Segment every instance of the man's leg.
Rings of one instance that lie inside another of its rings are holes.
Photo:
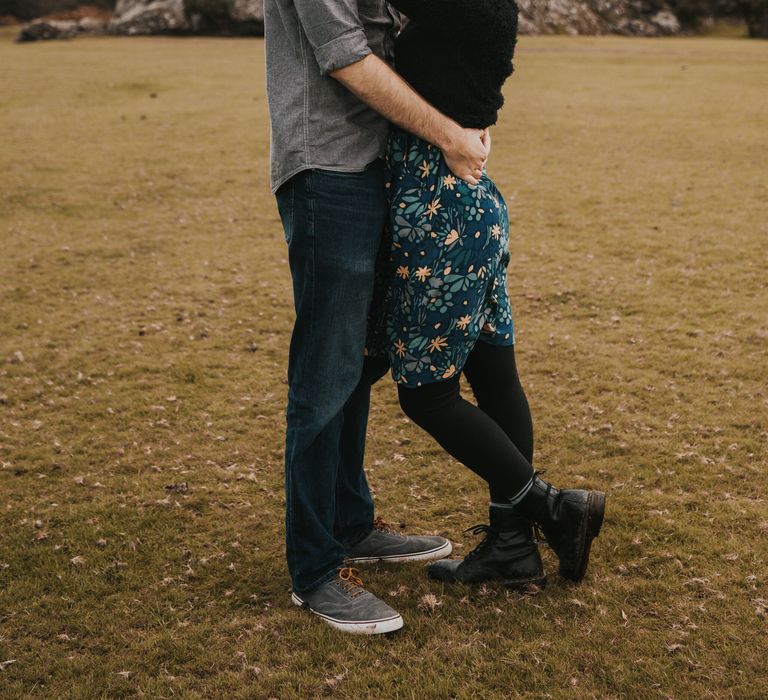
[[[347,174],[313,170],[300,173],[278,191],[278,204],[288,243],[296,316],[289,355],[285,477],[286,481],[286,554],[294,592],[306,593],[334,576],[337,567],[342,566],[345,550],[335,535],[337,495],[345,502],[351,489],[355,497],[347,508],[354,523],[370,520],[370,498],[362,469],[367,400],[367,391],[360,389],[368,309],[371,297],[375,264],[386,215],[386,201],[381,164],[377,164],[362,173]],[[344,475],[339,485],[339,464],[344,466]]]
[[[390,364],[386,358],[365,357],[362,379],[344,409],[344,429],[340,445],[340,464],[337,484],[336,525],[336,538],[345,545],[347,564],[386,561],[394,563],[419,561],[424,562],[448,556],[452,550],[452,545],[447,539],[437,536],[404,535],[381,519],[373,520],[373,504],[363,468],[365,437],[371,385],[387,373]]]
[[[335,537],[347,548],[362,540],[373,529],[374,507],[363,466],[364,460],[366,433],[370,403],[371,386],[388,371],[387,359],[366,357],[364,361],[362,377],[343,409],[344,422],[340,442],[340,455],[337,485]]]

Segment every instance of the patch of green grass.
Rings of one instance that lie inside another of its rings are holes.
[[[293,313],[284,240],[267,179],[268,135],[261,40],[109,38],[15,46],[12,28],[0,32],[2,161],[0,198],[0,698],[305,698],[764,698],[768,693],[765,653],[768,511],[765,498],[768,312],[766,253],[768,185],[765,174],[768,43],[732,39],[523,38],[493,147],[491,170],[512,209],[511,295],[516,317],[519,365],[534,413],[537,439],[536,463],[556,483],[606,489],[609,510],[588,577],[580,587],[562,584],[547,550],[548,588],[537,596],[519,597],[496,587],[454,588],[429,582],[420,567],[365,567],[365,582],[403,612],[407,627],[390,638],[343,637],[292,606],[283,558],[282,464],[286,358]],[[380,515],[413,531],[441,532],[455,540],[458,555],[473,546],[460,531],[485,518],[486,491],[475,477],[450,460],[399,412],[393,385],[387,379],[376,387],[370,426],[368,472]],[[428,592],[440,603],[430,613],[420,602]]]

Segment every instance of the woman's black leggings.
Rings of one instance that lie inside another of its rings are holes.
[[[477,407],[461,397],[459,376],[414,388],[398,387],[400,406],[409,418],[433,436],[447,452],[488,482],[492,501],[502,503],[518,494],[529,482],[532,476],[533,438],[532,420],[527,400],[518,376],[513,346],[495,346],[478,341],[469,356],[463,371],[477,400]]]

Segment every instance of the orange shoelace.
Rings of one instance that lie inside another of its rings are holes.
[[[364,591],[363,586],[363,581],[358,577],[356,573],[358,570],[351,567],[342,567],[338,569],[338,579],[337,584],[347,593],[354,597],[361,595]]]

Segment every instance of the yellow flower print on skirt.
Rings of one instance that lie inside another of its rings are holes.
[[[395,382],[412,387],[449,378],[461,371],[471,350],[479,339],[495,345],[512,345],[514,341],[513,319],[506,287],[506,268],[509,262],[509,228],[507,207],[496,185],[484,174],[478,186],[472,187],[450,173],[438,148],[393,126],[390,133],[387,151],[387,184],[390,209],[387,228],[377,270],[377,280],[369,322],[367,354],[388,356]]]

